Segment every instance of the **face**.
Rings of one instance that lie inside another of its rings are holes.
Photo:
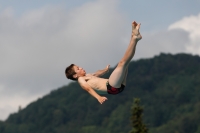
[[[73,66],[75,73],[76,71],[76,75],[74,76],[80,77],[85,76],[86,73],[84,69],[80,67],[75,65],[74,68]]]

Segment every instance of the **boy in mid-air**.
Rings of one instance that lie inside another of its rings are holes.
[[[142,35],[141,37],[139,30],[140,28],[140,24],[138,24],[134,21],[132,24],[132,33],[130,43],[124,55],[110,76],[109,79],[100,78],[100,76],[107,72],[109,69],[109,65],[104,69],[96,72],[92,74],[86,74],[85,70],[82,68],[76,65],[72,64],[66,68],[65,73],[67,78],[69,79],[78,81],[81,87],[89,93],[98,100],[101,104],[107,100],[107,98],[103,96],[98,95],[101,94],[117,94],[123,91],[126,85],[126,79],[128,71],[128,68],[129,64],[135,53],[136,45],[139,40],[142,39]]]

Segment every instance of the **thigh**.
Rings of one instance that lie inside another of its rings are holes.
[[[126,81],[128,73],[128,68],[127,66],[124,78],[122,82],[122,84],[126,86]]]
[[[109,83],[112,87],[119,88],[120,88],[125,76],[126,76],[126,70],[127,70],[125,66],[117,66],[110,76],[109,79]]]

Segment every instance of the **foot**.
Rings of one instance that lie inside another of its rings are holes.
[[[139,31],[140,27],[141,24],[138,24],[134,21],[132,24],[132,37],[133,37],[138,41],[142,39],[142,37]]]

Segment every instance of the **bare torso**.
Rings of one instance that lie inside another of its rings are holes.
[[[89,86],[93,89],[99,94],[107,94],[107,88],[106,84],[108,80],[109,79],[100,78],[89,74],[84,77],[86,82],[87,82]]]

